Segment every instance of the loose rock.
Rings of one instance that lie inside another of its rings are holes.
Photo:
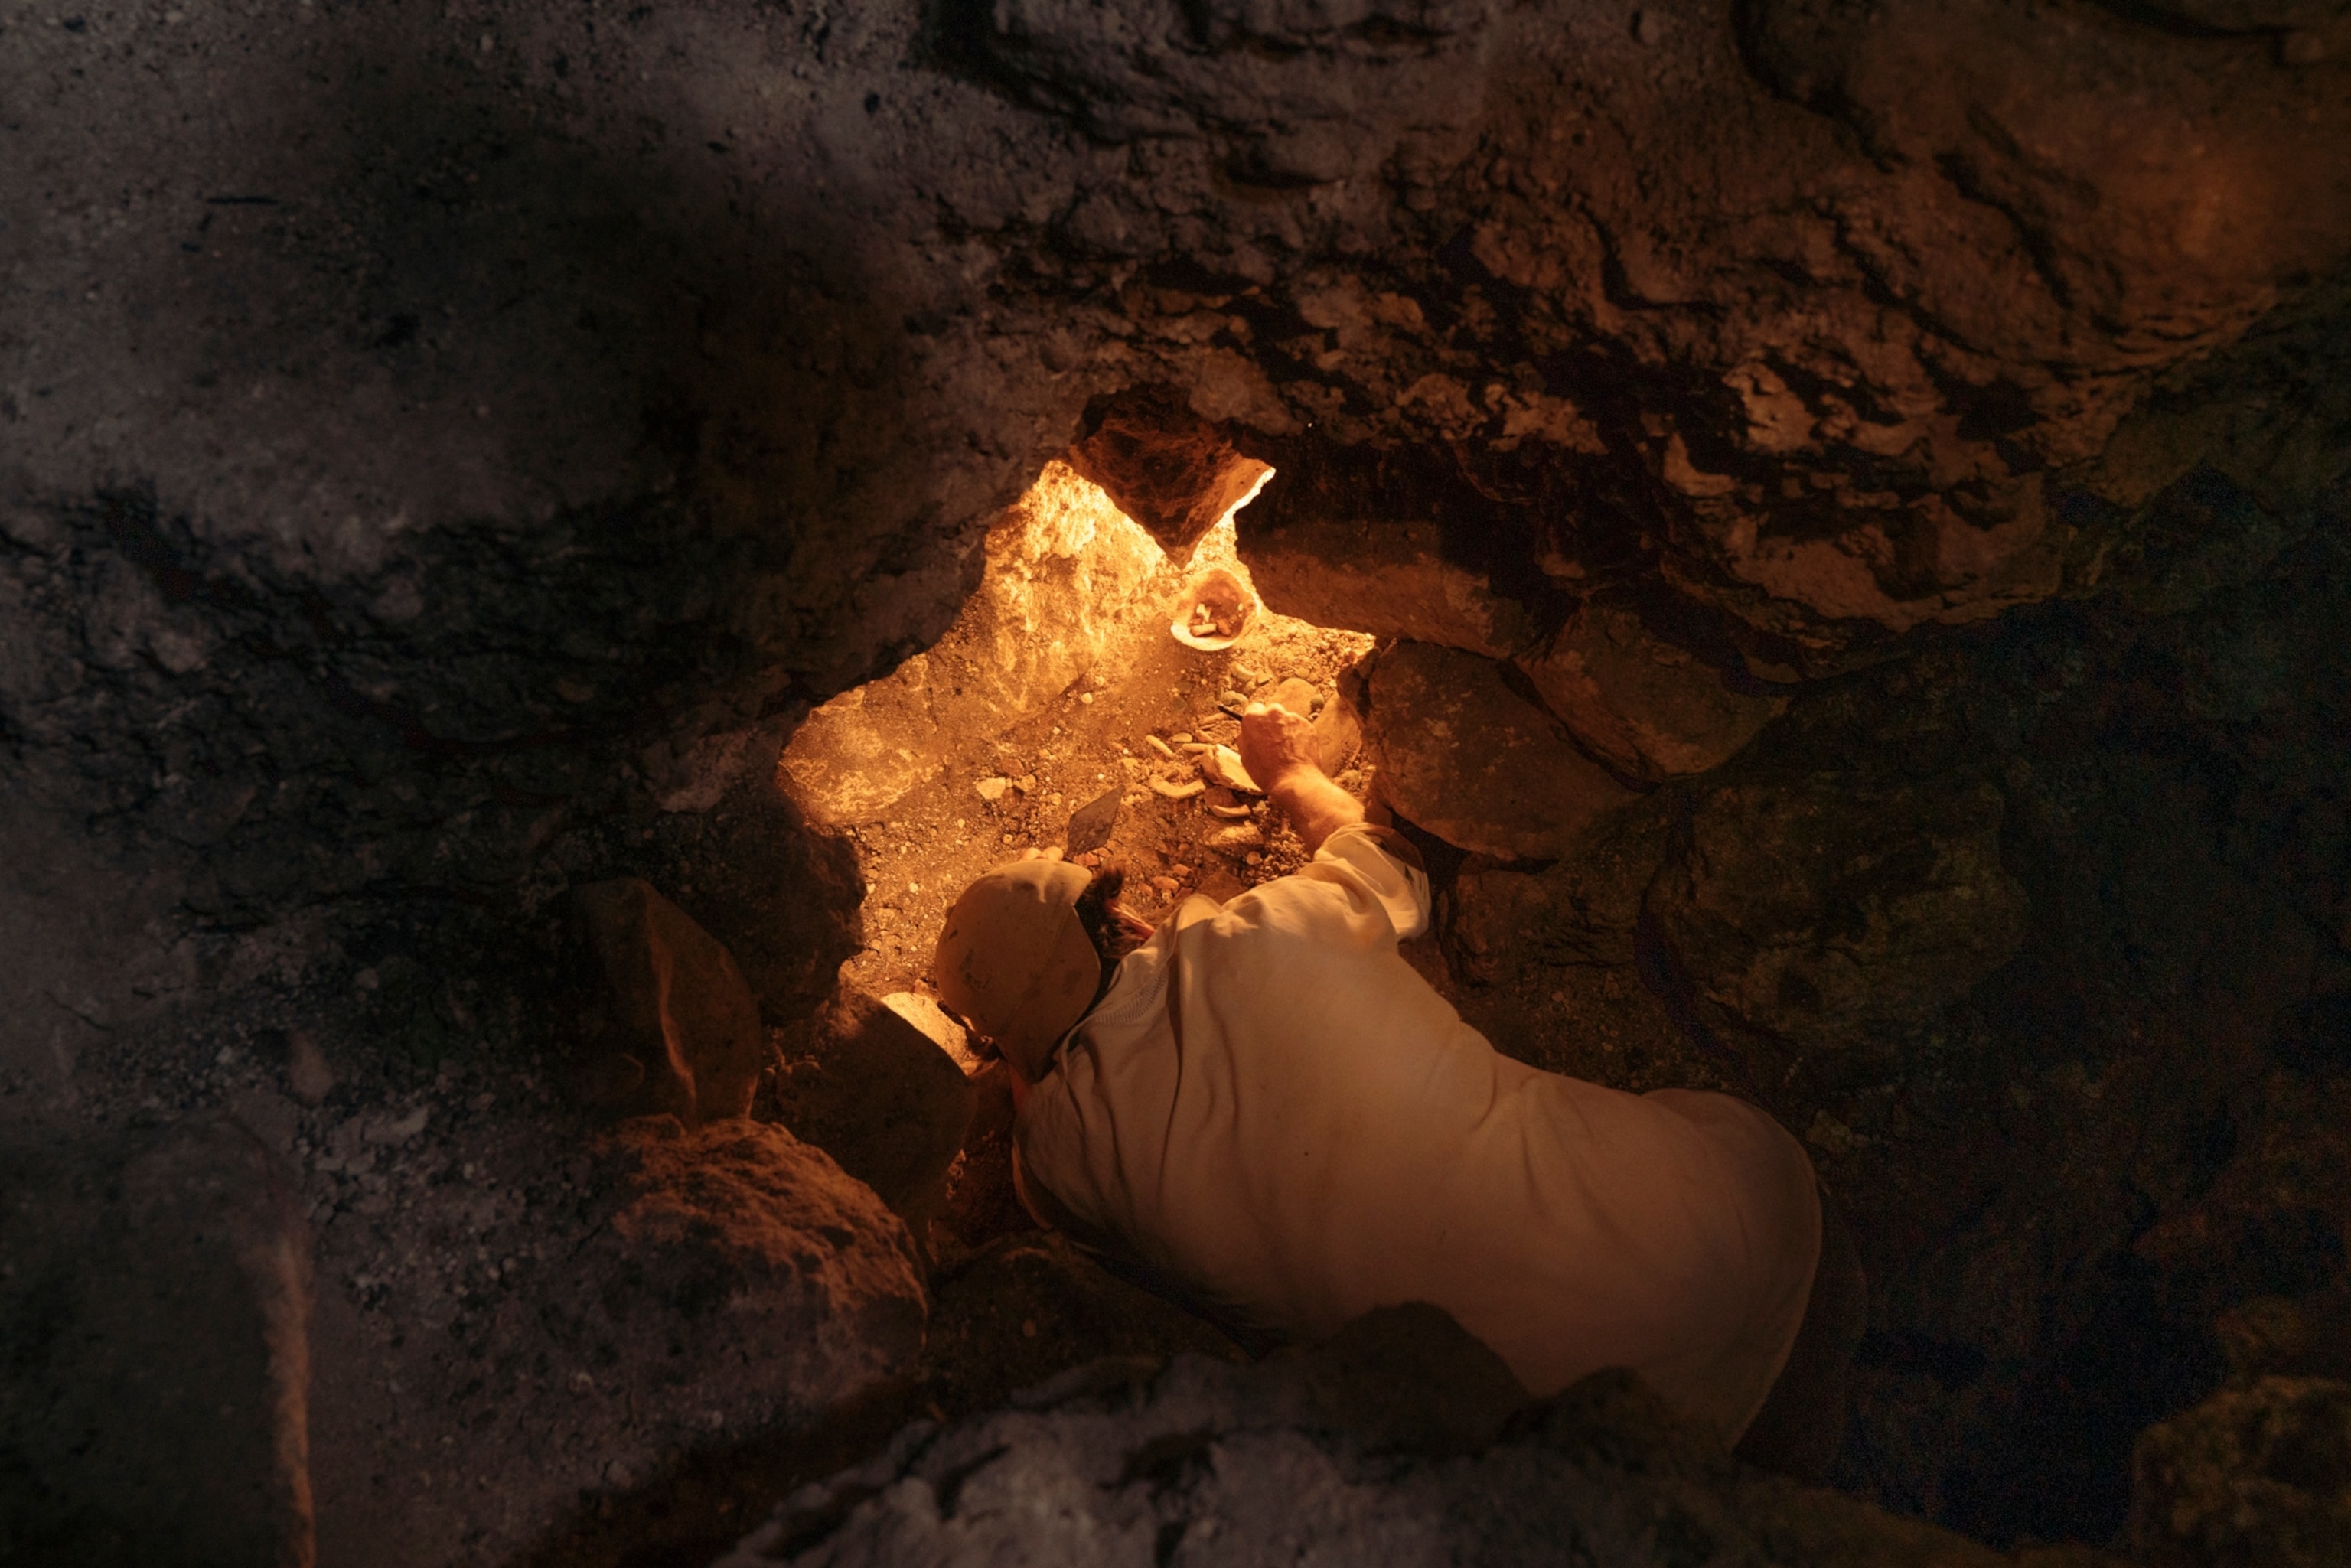
[[[1371,674],[1371,743],[1380,760],[1378,790],[1399,816],[1461,848],[1506,858],[1552,858],[1573,850],[1604,815],[1638,799],[1559,735],[1551,716],[1512,692],[1495,662],[1451,649],[1408,642],[1382,653]]]
[[[1206,841],[1210,848],[1221,853],[1236,856],[1261,848],[1265,841],[1262,832],[1253,822],[1218,829],[1210,833]]]
[[[719,1121],[690,1131],[670,1116],[626,1123],[600,1149],[610,1212],[569,1265],[584,1288],[541,1309],[547,1328],[580,1366],[616,1364],[628,1368],[635,1425],[674,1444],[699,1442],[809,1416],[912,1366],[923,1343],[925,1305],[914,1247],[904,1225],[867,1186],[781,1126],[746,1120]]]
[[[974,1092],[963,1071],[943,1048],[881,999],[845,984],[810,1020],[785,1030],[775,1091],[778,1118],[796,1136],[825,1151],[852,1176],[871,1186],[921,1240],[944,1198],[946,1173],[964,1142],[975,1104]]]
[[[601,982],[590,991],[578,1019],[578,1082],[590,1102],[628,1112],[669,1113],[690,1124],[747,1113],[756,1089],[766,1044],[757,1000],[727,950],[642,879],[622,878],[579,887],[572,901]]]
[[[996,776],[978,779],[974,786],[976,792],[982,800],[993,803],[1000,800],[1010,786],[1010,779],[1000,776]]]

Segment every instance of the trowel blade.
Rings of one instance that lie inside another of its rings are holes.
[[[1065,842],[1066,854],[1073,857],[1100,848],[1107,843],[1121,810],[1123,786],[1113,788],[1077,810],[1069,821]]]

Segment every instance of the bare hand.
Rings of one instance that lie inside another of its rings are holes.
[[[1321,773],[1311,742],[1311,721],[1279,706],[1252,703],[1246,708],[1242,721],[1238,750],[1244,770],[1263,789],[1270,792],[1301,768]]]

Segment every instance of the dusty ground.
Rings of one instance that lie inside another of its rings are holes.
[[[845,826],[870,891],[864,908],[867,946],[843,967],[844,978],[881,994],[927,990],[931,948],[948,905],[975,876],[1029,848],[1066,846],[1072,813],[1111,793],[1119,800],[1111,835],[1088,862],[1128,871],[1127,904],[1153,921],[1193,892],[1221,897],[1299,867],[1304,848],[1260,796],[1212,787],[1180,800],[1152,789],[1151,780],[1204,783],[1194,746],[1238,744],[1239,699],[1268,696],[1282,679],[1304,679],[1329,701],[1340,674],[1370,650],[1372,638],[1259,612],[1231,648],[1207,653],[1178,643],[1161,616],[1143,622],[1099,649],[1091,670],[1039,711],[998,734],[958,734],[937,775],[903,798],[884,819]],[[1229,530],[1205,543],[1187,571],[1165,574],[1170,585],[1229,559]],[[1219,851],[1207,841],[1245,822],[1258,827],[1262,845]],[[1361,798],[1370,787],[1366,771],[1351,762],[1339,781]]]

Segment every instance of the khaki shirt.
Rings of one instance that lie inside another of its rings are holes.
[[[1437,1303],[1499,1354],[1537,1396],[1611,1364],[1635,1368],[1676,1406],[1736,1441],[1764,1401],[1799,1331],[1821,1245],[1820,1211],[1810,1163],[1800,1145],[1765,1113],[1727,1095],[1676,1090],[1637,1096],[1534,1069],[1499,1054],[1410,967],[1396,945],[1427,928],[1430,897],[1426,877],[1383,850],[1380,831],[1358,825],[1333,833],[1307,867],[1226,903],[1191,897],[1120,967],[1107,994],[1065,1041],[1059,1064],[1027,1097],[1016,1126],[1018,1171],[1031,1210],[1099,1250],[1144,1266],[1227,1321],[1280,1338],[1318,1338],[1375,1305]]]

